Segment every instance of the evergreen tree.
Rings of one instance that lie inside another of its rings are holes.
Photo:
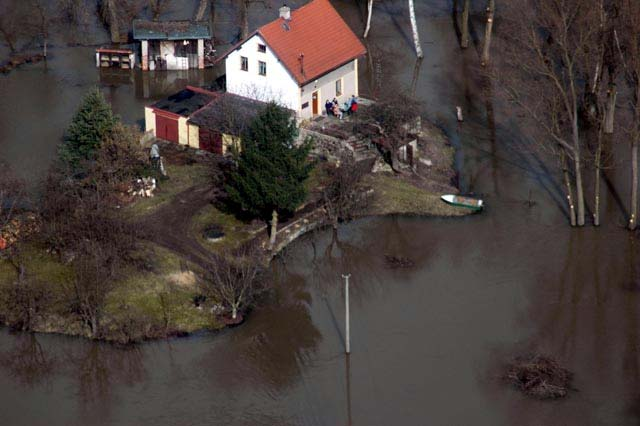
[[[271,244],[275,243],[275,234],[278,214],[291,214],[299,207],[307,195],[304,183],[313,167],[308,158],[312,143],[308,141],[296,147],[297,127],[295,121],[287,110],[273,103],[269,103],[263,111],[255,118],[242,138],[242,150],[237,159],[237,169],[231,173],[227,190],[231,200],[253,215],[267,220],[271,219]]]
[[[119,120],[113,113],[110,106],[98,88],[94,88],[85,96],[66,133],[64,141],[59,150],[60,160],[76,172],[84,162],[93,160],[98,149],[103,140],[110,134],[114,126]]]

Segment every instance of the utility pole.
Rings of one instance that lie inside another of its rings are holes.
[[[349,300],[349,282],[350,274],[346,275],[343,274],[342,276],[345,280],[345,340],[345,344],[346,354],[349,355],[350,353],[350,323]]]

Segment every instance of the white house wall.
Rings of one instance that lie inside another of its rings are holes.
[[[300,107],[308,102],[308,107],[299,110],[299,114],[301,118],[312,118],[312,96],[314,92],[318,91],[319,95],[318,103],[320,115],[324,112],[324,107],[326,100],[332,100],[337,97],[341,105],[353,95],[358,96],[357,69],[357,59],[356,59],[304,86],[301,91],[301,102]],[[336,95],[336,81],[342,78],[342,95]]]
[[[248,40],[238,49],[228,55],[225,62],[227,92],[262,101],[274,101],[295,111],[300,111],[300,89],[297,83],[267,45],[266,53],[258,52],[258,44],[266,44],[260,36],[256,34]],[[266,62],[267,70],[266,76],[259,75],[258,61]],[[241,56],[248,57],[248,71],[241,71]]]
[[[154,136],[156,136],[155,129],[156,120],[155,119],[155,115],[152,108],[150,107],[145,107],[145,131],[148,132],[152,131]]]

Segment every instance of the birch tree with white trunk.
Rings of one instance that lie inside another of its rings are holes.
[[[421,45],[420,39],[417,22],[415,14],[414,0],[408,0],[409,10],[413,36],[414,43],[417,57],[422,58],[424,57]]]

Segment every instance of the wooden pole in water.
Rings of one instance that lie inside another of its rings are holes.
[[[349,300],[349,282],[350,274],[346,275],[343,274],[342,276],[345,280],[345,345],[346,355],[350,354],[350,323]]]

